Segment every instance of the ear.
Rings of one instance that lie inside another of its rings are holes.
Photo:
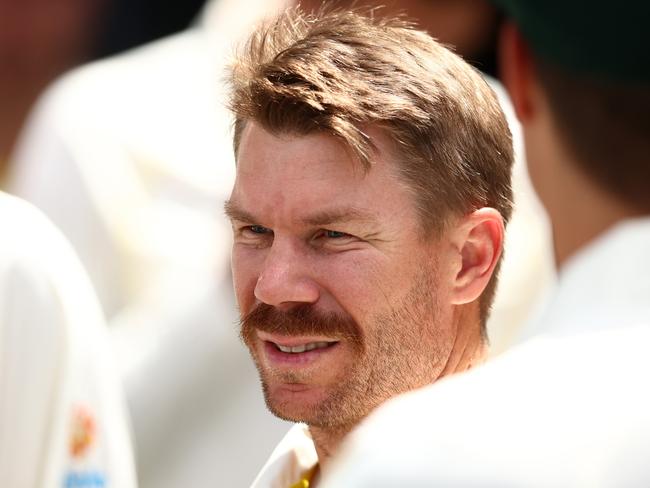
[[[501,256],[505,233],[503,219],[500,213],[496,209],[486,207],[475,211],[463,218],[459,223],[452,235],[452,242],[459,256],[458,269],[455,275],[452,290],[452,303],[458,305],[472,302],[478,298],[486,287]]]
[[[527,121],[533,113],[534,106],[531,97],[532,81],[534,77],[534,65],[532,56],[527,44],[517,27],[512,22],[505,22],[501,29],[498,49],[500,72],[500,77],[511,98],[516,115],[522,123]]]

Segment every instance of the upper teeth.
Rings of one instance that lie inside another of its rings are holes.
[[[301,345],[295,346],[284,346],[276,343],[277,348],[283,352],[288,353],[300,353],[318,348],[322,348],[327,346],[330,344],[327,342],[312,342],[314,343],[309,343]]]

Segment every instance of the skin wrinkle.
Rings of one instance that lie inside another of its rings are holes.
[[[467,333],[464,334],[460,333],[461,328],[456,327],[454,337],[454,341],[452,349],[453,353],[448,356],[440,376],[443,377],[453,373],[469,369],[478,358],[479,363],[484,354],[477,357],[476,349],[471,342],[471,335]],[[472,323],[465,319],[459,317],[455,319],[455,323],[460,323],[467,324]],[[464,308],[458,311],[458,315],[466,315],[473,312]]]
[[[324,210],[300,220],[298,223],[306,227],[320,227],[337,226],[348,224],[364,224],[373,227],[377,226],[377,218],[371,213],[352,207],[348,207],[329,210]],[[263,225],[263,223],[252,214],[242,208],[233,200],[227,200],[224,205],[224,211],[226,215],[230,220],[251,225]],[[378,232],[363,233],[364,240],[387,241],[378,238]]]

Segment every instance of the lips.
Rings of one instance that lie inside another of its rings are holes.
[[[257,331],[258,338],[262,343],[265,354],[270,363],[279,366],[283,364],[288,366],[307,365],[327,355],[336,348],[341,343],[333,338],[321,337],[290,336],[271,334],[261,331]]]
[[[311,342],[295,346],[287,346],[277,343],[273,343],[279,350],[285,353],[289,353],[293,354],[300,353],[317,349],[321,349],[326,348],[335,343],[334,342],[321,341],[317,342]]]

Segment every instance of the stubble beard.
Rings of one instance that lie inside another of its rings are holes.
[[[260,344],[255,340],[257,330],[284,335],[326,336],[339,339],[341,343],[338,347],[347,347],[352,357],[352,365],[359,358],[364,358],[361,329],[351,317],[317,312],[311,305],[301,305],[287,312],[282,312],[266,304],[260,304],[241,320],[241,338],[247,346],[258,370],[267,408],[276,416],[282,419],[295,422],[304,422],[311,426],[331,429],[349,424],[359,415],[354,413],[358,406],[349,400],[350,395],[359,390],[359,382],[352,381],[357,375],[347,370],[338,378],[333,378],[327,387],[324,400],[305,408],[276,400],[270,385],[281,384],[313,384],[310,373],[298,372],[278,372],[265,368],[256,347]]]
[[[439,306],[435,299],[434,279],[423,271],[413,281],[413,286],[403,298],[401,304],[371,318],[369,325],[375,333],[361,337],[360,328],[352,322],[342,327],[353,344],[352,349],[354,356],[351,362],[355,366],[343,372],[345,376],[331,383],[323,400],[298,414],[293,414],[297,409],[290,405],[285,405],[274,398],[270,384],[279,382],[309,384],[309,374],[269,372],[263,368],[251,338],[251,330],[242,330],[242,338],[249,348],[258,370],[267,407],[276,416],[287,421],[300,422],[325,430],[347,432],[381,404],[392,397],[435,381],[444,367],[443,359],[451,348],[449,341],[441,341],[437,321]],[[311,323],[310,332],[319,333],[318,325]],[[331,328],[332,317],[328,317],[329,326],[323,326],[323,332]],[[351,334],[350,325],[354,324],[355,331]],[[279,328],[265,326],[264,330]],[[294,334],[305,332],[299,328]]]

